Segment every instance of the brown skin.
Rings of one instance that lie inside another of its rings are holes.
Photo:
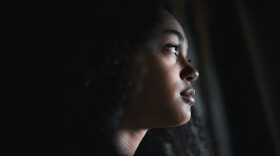
[[[191,105],[183,100],[180,93],[187,88],[191,88],[191,83],[195,82],[198,77],[198,71],[191,66],[186,57],[187,55],[187,40],[184,32],[181,26],[174,17],[165,11],[161,11],[161,21],[151,35],[150,39],[140,45],[135,52],[134,63],[134,81],[136,85],[130,92],[127,104],[124,108],[124,113],[119,130],[116,135],[116,143],[122,154],[129,155],[133,155],[145,134],[148,129],[153,128],[176,126],[183,124],[189,121],[191,116]]]

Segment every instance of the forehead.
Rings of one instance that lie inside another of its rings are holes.
[[[157,33],[164,33],[166,32],[176,34],[181,41],[187,46],[187,39],[185,35],[185,33],[182,27],[178,21],[170,14],[166,11],[165,10],[161,10],[159,14],[160,16],[160,21],[159,25],[157,25],[156,29]]]

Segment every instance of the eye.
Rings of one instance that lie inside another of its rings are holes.
[[[168,43],[164,45],[164,48],[169,51],[171,52],[176,56],[180,55],[179,54],[179,50],[180,46],[179,44],[172,43]]]

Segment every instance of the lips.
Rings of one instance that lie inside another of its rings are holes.
[[[194,101],[195,90],[193,88],[189,88],[185,90],[180,93],[181,96],[183,100],[184,101],[188,104],[192,106],[194,104],[195,100]]]

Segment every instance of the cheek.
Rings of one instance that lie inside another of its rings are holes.
[[[158,82],[159,90],[158,88],[158,93],[162,94],[157,96],[159,97],[158,98],[162,99],[166,101],[169,101],[174,100],[174,99],[178,93],[179,87],[179,80],[177,78],[177,72],[174,71],[174,69],[170,70],[168,70],[164,72],[160,78],[162,79],[159,81]]]
[[[149,76],[149,79],[147,79],[147,85],[144,86],[149,87],[144,90],[149,93],[152,98],[150,100],[150,105],[154,105],[158,111],[166,109],[169,110],[173,109],[178,101],[178,99],[180,95],[180,83],[181,83],[179,75],[179,69],[175,66],[167,65],[165,64],[161,64],[158,68],[153,71]]]
[[[155,105],[154,110],[158,115],[159,121],[170,123],[170,125],[179,125],[188,121],[189,121],[190,117],[191,117],[190,106],[182,102],[182,100],[180,94],[181,89],[182,91],[183,85],[182,81],[180,78],[179,73],[180,69],[176,66],[166,66],[169,67],[165,69],[160,75],[161,79],[157,81],[157,90],[154,90],[155,94],[156,92],[153,103]]]
[[[155,92],[153,93],[161,94],[156,97],[162,98],[167,97],[174,96],[174,95],[178,89],[180,81],[179,76],[179,71],[176,65],[172,65],[164,62],[162,63],[160,63],[153,65],[148,75],[147,76],[147,82],[149,85],[150,89],[154,90]]]
[[[167,92],[169,96],[174,96],[178,93],[179,87],[181,82],[179,74],[179,68],[175,65],[166,65],[163,70],[162,70],[159,78],[161,81],[159,82],[162,87],[162,91],[163,91]]]
[[[190,115],[190,108],[189,108],[183,104],[180,96],[180,92],[183,88],[183,84],[179,74],[180,72],[180,66],[173,62],[174,60],[162,57],[156,56],[158,57],[148,58],[144,59],[145,63],[138,67],[136,72],[137,78],[136,85],[133,92],[133,99],[131,104],[134,116],[138,116],[139,120],[147,122],[151,122],[148,127],[164,127],[170,125],[177,125],[187,121]]]
[[[143,101],[141,105],[147,107],[157,109],[162,109],[165,104],[165,106],[171,104],[175,100],[176,94],[180,94],[178,92],[180,84],[179,69],[174,63],[172,64],[170,63],[174,60],[170,59],[166,59],[158,56],[152,59],[147,59],[146,57],[145,63],[137,69],[137,75],[136,80],[137,80],[134,92],[139,95],[138,100]]]

